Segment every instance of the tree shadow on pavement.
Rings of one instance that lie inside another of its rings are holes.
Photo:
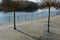
[[[40,37],[38,38],[28,34],[17,29],[16,28],[17,31],[25,35],[27,35],[27,36],[32,38],[36,40],[40,40]]]

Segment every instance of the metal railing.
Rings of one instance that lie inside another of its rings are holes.
[[[48,15],[48,13],[43,13],[45,12],[41,13],[34,13],[36,14],[33,13],[29,14],[17,15],[16,16],[16,21],[23,21],[27,20],[38,19],[43,17],[47,17]],[[0,22],[1,20],[0,24],[2,22],[13,22],[13,20],[14,16],[10,16],[12,15],[8,16],[4,16],[0,17]],[[51,13],[51,16],[56,15],[56,13]]]

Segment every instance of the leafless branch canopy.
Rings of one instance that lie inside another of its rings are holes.
[[[38,7],[42,9],[47,7],[52,6],[56,8],[60,8],[60,4],[59,0],[41,0],[42,4],[41,2],[41,5]]]
[[[7,0],[3,0],[2,6],[1,9],[5,10],[17,8],[25,10],[26,9],[42,9],[46,8],[50,6],[57,8],[60,8],[60,4],[59,0],[40,0],[41,2],[39,6],[37,3],[26,1],[28,0],[23,1],[25,0],[21,1],[17,1]],[[38,0],[36,0],[36,1],[37,1]]]

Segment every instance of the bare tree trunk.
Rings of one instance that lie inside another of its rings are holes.
[[[50,31],[50,27],[49,29],[50,25],[50,7],[49,5],[49,10],[48,21],[48,34]]]
[[[15,17],[16,19],[15,14],[15,8],[14,10],[14,30],[16,30],[16,20]]]

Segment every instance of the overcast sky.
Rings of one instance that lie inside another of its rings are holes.
[[[36,2],[36,0],[28,0],[31,1]]]
[[[1,0],[0,1],[1,3]]]

